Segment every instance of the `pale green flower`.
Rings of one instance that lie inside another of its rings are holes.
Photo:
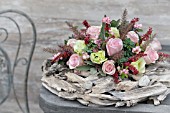
[[[83,52],[83,48],[84,50],[86,46],[84,40],[77,40],[74,46],[73,47],[75,52],[79,54],[81,54]]]
[[[121,37],[120,36],[119,31],[116,27],[111,27],[110,31],[112,35],[113,35],[117,38]]]
[[[145,62],[144,58],[142,58],[138,59],[136,62],[132,62],[131,65],[132,65],[139,71],[139,75],[140,74],[145,72],[145,66],[146,62]]]
[[[100,64],[107,60],[107,58],[105,58],[105,51],[99,51],[95,53],[91,53],[90,58],[93,63]]]

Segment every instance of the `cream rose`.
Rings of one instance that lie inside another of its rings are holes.
[[[112,34],[110,35],[114,35],[116,37],[114,38],[119,38],[120,36],[119,30],[115,27],[110,27],[112,28],[108,31]]]
[[[116,69],[114,63],[114,61],[112,60],[107,60],[107,61],[103,63],[102,67],[102,71],[107,74],[109,75],[113,75],[115,73]]]
[[[108,55],[111,56],[115,54],[116,53],[120,52],[123,48],[123,44],[122,40],[118,38],[114,38],[114,40],[112,37],[111,40],[110,38],[106,44],[106,47]]]
[[[83,61],[81,57],[77,54],[72,54],[69,59],[67,63],[67,64],[71,70],[72,69],[73,69],[79,66],[83,65]]]
[[[100,34],[101,26],[92,26],[88,28],[86,33],[89,34],[91,39],[96,40],[97,40]]]
[[[146,56],[144,56],[144,59],[147,64],[153,63],[157,62],[155,61],[158,60],[159,56],[157,52],[158,51],[155,51],[152,47],[148,46],[145,51],[144,54],[146,54]]]
[[[138,33],[137,35],[134,31],[130,31],[130,33],[129,31],[127,35],[126,35],[128,39],[129,37],[131,41],[135,43],[138,43],[139,39]]]

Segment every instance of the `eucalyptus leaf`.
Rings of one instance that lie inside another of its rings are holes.
[[[91,68],[90,71],[91,74],[93,75],[97,73],[97,72],[96,68]]]
[[[91,71],[89,70],[93,67],[89,65],[82,65],[84,66],[80,66],[76,68],[76,70],[83,71]]]
[[[105,72],[104,74],[102,70],[103,69],[98,69],[100,75],[102,76],[106,76]]]
[[[94,65],[93,62],[89,61],[83,61],[88,65]]]

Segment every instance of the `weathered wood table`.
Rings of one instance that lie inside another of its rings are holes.
[[[133,107],[128,108],[126,107],[122,107],[116,108],[112,106],[113,107],[89,107],[81,105],[79,102],[75,101],[71,101],[60,98],[53,94],[43,87],[42,87],[40,91],[39,104],[41,108],[44,112],[45,113],[170,113],[170,95],[168,95],[166,99],[162,102],[162,104],[158,106],[154,106],[153,104],[143,104],[139,103],[139,104]],[[170,52],[170,46],[163,46],[163,51],[168,51],[169,54]]]

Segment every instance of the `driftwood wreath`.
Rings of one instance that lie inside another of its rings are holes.
[[[49,62],[49,60],[45,60],[42,67],[43,73],[42,81],[42,85],[46,88],[51,92],[62,98],[70,100],[76,100],[82,104],[85,105],[89,106],[93,105],[108,106],[114,105],[115,107],[126,106],[130,107],[135,105],[139,102],[151,102],[152,99],[154,105],[159,105],[166,97],[170,92],[170,88],[169,90],[170,84],[170,65],[168,61],[159,62],[156,64],[147,67],[146,71],[144,74],[136,76],[137,75],[131,75],[131,77],[135,80],[133,81],[128,79],[121,82],[117,84],[115,84],[113,79],[112,76],[100,77],[94,74],[94,75],[91,74],[87,72],[82,72],[77,75],[77,74],[71,72],[59,64],[55,63],[52,66]]]

